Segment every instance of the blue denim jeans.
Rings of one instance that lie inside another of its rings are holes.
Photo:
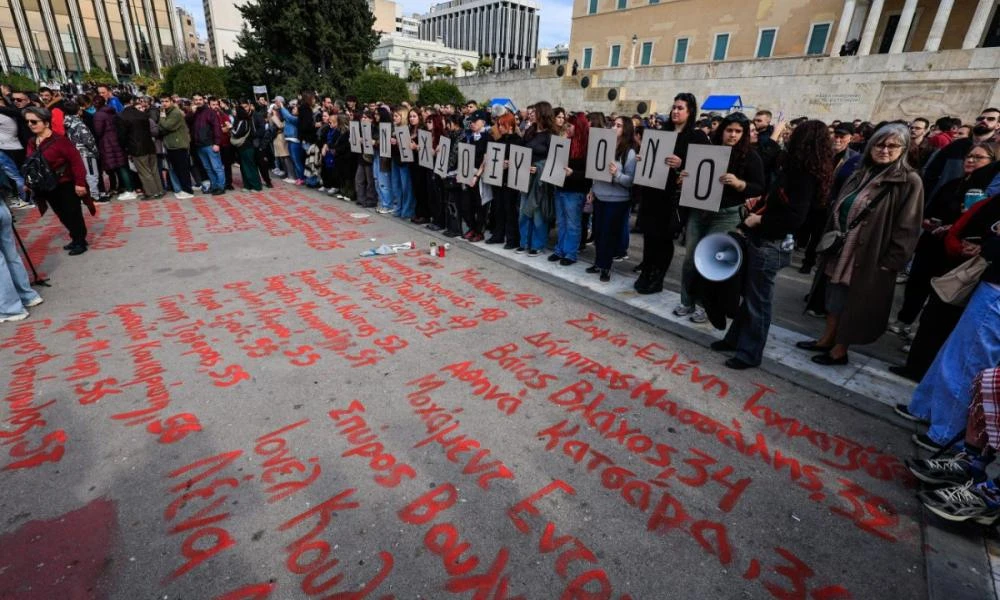
[[[386,209],[391,207],[392,203],[391,190],[391,171],[382,169],[380,157],[376,156],[373,161],[373,173],[375,181],[375,186],[380,208]]]
[[[198,147],[198,154],[203,166],[207,172],[212,190],[225,190],[225,173],[220,152],[214,152],[211,146]]]
[[[938,444],[946,444],[966,428],[969,404],[971,400],[970,386],[975,376],[984,369],[996,367],[1000,360],[1000,289],[988,283],[980,283],[973,293],[961,318],[914,392],[908,408],[912,414],[930,422],[927,435]]]
[[[293,165],[295,171],[294,175],[297,180],[303,180],[305,176],[305,166],[304,162],[305,158],[303,148],[301,142],[287,142],[288,149]]]
[[[681,303],[685,306],[693,306],[697,299],[692,295],[691,291],[696,274],[694,263],[694,254],[698,243],[709,234],[718,233],[724,233],[734,229],[740,223],[739,212],[739,207],[722,208],[716,213],[695,209],[690,210],[687,222],[686,237],[686,255],[682,266],[681,291]]]
[[[16,247],[12,226],[12,218],[5,202],[0,201],[0,252],[3,256],[4,262],[4,268],[0,269],[0,316],[10,316],[24,313],[26,309],[24,305],[38,297],[38,293],[31,288],[28,276]]]
[[[391,187],[392,209],[402,218],[411,218],[415,216],[416,202],[409,168],[406,163],[396,163],[394,160],[391,167]]]
[[[750,238],[747,243],[744,258],[746,266],[742,288],[743,302],[737,316],[732,322],[725,337],[726,342],[737,348],[736,358],[748,364],[756,366],[761,363],[772,318],[772,301],[776,276],[779,270],[790,263],[791,252],[782,252],[780,246],[782,242]]]
[[[577,260],[581,234],[582,212],[586,197],[583,192],[571,192],[557,189],[555,193],[556,224],[557,230],[557,241],[554,251],[560,257],[572,260]]]
[[[519,224],[520,246],[530,250],[540,250],[544,249],[548,236],[548,228],[540,210],[536,208],[529,217],[522,212],[519,213]]]
[[[16,185],[18,198],[25,200],[24,183],[24,179],[20,172],[18,165],[4,152],[0,151],[0,168],[7,177],[11,179],[12,183]]]

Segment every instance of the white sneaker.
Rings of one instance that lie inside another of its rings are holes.
[[[695,306],[686,306],[682,304],[678,304],[673,311],[673,315],[681,317],[689,315],[695,311]]]
[[[20,209],[29,208],[31,205],[18,197],[9,203],[9,209]]]
[[[321,193],[326,193],[327,191],[328,190],[324,187],[321,187],[317,188],[317,191]]]
[[[19,314],[11,315],[0,316],[0,323],[7,322],[11,322],[20,321],[26,319],[29,315],[28,311],[23,311],[25,312]]]
[[[44,301],[41,296],[37,296],[36,298],[28,302],[24,303],[24,307],[29,308],[34,307],[40,305]]]
[[[691,315],[690,320],[691,322],[699,324],[707,322],[708,318],[704,308],[698,306]]]
[[[296,184],[296,180],[291,178],[283,178],[282,181],[289,184]]]
[[[128,201],[135,200],[139,197],[133,192],[126,192],[117,196],[117,200],[122,201]]]
[[[180,192],[175,193],[175,198],[178,199],[190,199],[194,197],[194,196],[195,195],[182,191]]]
[[[339,190],[336,188],[330,187],[332,188],[327,188],[326,192],[327,194],[332,196],[337,194]]]
[[[900,321],[896,321],[888,326],[888,330],[893,333],[902,337],[908,337],[912,331],[912,326],[904,323]]]

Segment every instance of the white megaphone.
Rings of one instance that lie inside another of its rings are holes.
[[[738,241],[731,235],[727,233],[715,233],[707,236],[700,241],[696,247],[694,255],[694,261],[696,269],[701,276],[710,281],[718,282],[727,280],[739,271],[743,258],[742,248]]]

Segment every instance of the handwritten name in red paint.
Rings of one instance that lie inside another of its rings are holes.
[[[188,223],[190,217],[185,208],[181,207],[177,202],[166,202],[165,204],[169,219],[170,231],[169,236],[174,239],[176,246],[176,250],[181,253],[203,252],[208,250],[208,244],[203,242],[195,242],[194,237]]]
[[[162,314],[159,320],[168,323],[175,323],[190,320],[190,318],[181,307],[179,301],[183,301],[185,298],[183,294],[179,294],[174,297],[162,297],[157,299],[157,305]]]
[[[494,384],[486,374],[484,369],[475,367],[474,361],[461,361],[441,368],[439,372],[448,373],[453,379],[463,382],[471,388],[472,394],[489,403],[495,403],[498,410],[509,416],[515,414],[527,395],[527,389],[523,388],[514,394],[501,389],[498,384]],[[437,381],[424,379],[419,385],[423,386],[439,386]]]
[[[544,302],[541,297],[531,294],[511,292],[503,288],[502,284],[490,281],[482,276],[482,272],[474,268],[468,268],[451,273],[473,288],[499,301],[509,301],[524,309],[529,309],[540,305]]]
[[[367,460],[369,468],[375,473],[374,480],[378,485],[387,488],[395,488],[405,480],[416,478],[416,471],[412,466],[398,460],[395,455],[388,451],[362,415],[367,411],[365,405],[357,400],[353,400],[346,409],[332,409],[328,414],[335,424],[338,432],[348,443],[351,447],[340,455],[345,458],[356,457]]]
[[[105,220],[103,229],[100,234],[94,242],[90,244],[92,249],[107,250],[120,248],[125,246],[127,241],[121,237],[130,232],[131,228],[125,225],[125,209],[123,205],[117,203],[110,206],[110,215]]]
[[[307,488],[317,480],[322,471],[318,457],[313,456],[304,461],[292,455],[287,439],[287,435],[309,423],[309,419],[304,419],[258,437],[255,442],[254,453],[264,459],[261,468],[261,481],[268,486],[264,491],[268,495],[267,502],[272,504],[296,494]],[[305,478],[298,479],[295,473],[306,473]]]
[[[96,319],[101,316],[101,312],[93,311],[71,314],[70,317],[63,326],[53,332],[56,333],[68,333],[72,334],[74,340],[93,338],[94,334],[90,327],[90,321]]]

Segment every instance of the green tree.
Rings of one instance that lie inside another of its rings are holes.
[[[95,66],[83,75],[82,79],[83,83],[96,85],[101,84],[105,84],[109,85],[117,83],[117,81],[111,73],[99,67]]]
[[[382,101],[392,104],[410,100],[409,90],[405,81],[401,78],[378,68],[369,68],[357,76],[351,83],[348,90],[358,97],[359,102],[364,103]]]
[[[418,94],[418,103],[423,106],[430,106],[436,104],[444,104],[449,103],[458,105],[465,103],[465,98],[457,86],[450,82],[441,80],[425,82],[420,86]]]
[[[412,63],[409,67],[407,80],[410,82],[419,82],[423,80],[423,72],[420,64],[416,63]]]
[[[434,79],[439,73],[438,67],[431,65],[426,68],[425,72],[428,78]]]
[[[173,79],[171,93],[189,98],[195,94],[226,96],[226,81],[224,69],[212,67],[195,63],[185,63]]]
[[[9,85],[14,91],[33,92],[37,92],[39,87],[37,82],[30,78],[19,73],[2,73],[0,76],[0,84]]]
[[[141,74],[136,76],[132,77],[132,82],[148,95],[155,97],[161,93],[162,89],[162,80],[146,75]]]
[[[472,62],[467,60],[462,62],[461,67],[462,71],[464,72],[466,76],[470,73],[476,70],[475,66]]]
[[[481,75],[486,74],[493,66],[493,59],[487,56],[484,56],[479,59],[477,66],[477,69]]]
[[[234,89],[250,91],[252,85],[267,85],[272,93],[285,92],[291,94],[304,90],[333,90],[345,92],[344,85],[364,70],[378,41],[377,35],[373,30],[374,17],[366,0],[250,0],[238,7],[244,21],[244,27],[237,39],[242,55],[229,60],[229,82]]]
[[[455,68],[450,65],[446,65],[442,67],[438,67],[438,74],[442,77],[455,77]]]

